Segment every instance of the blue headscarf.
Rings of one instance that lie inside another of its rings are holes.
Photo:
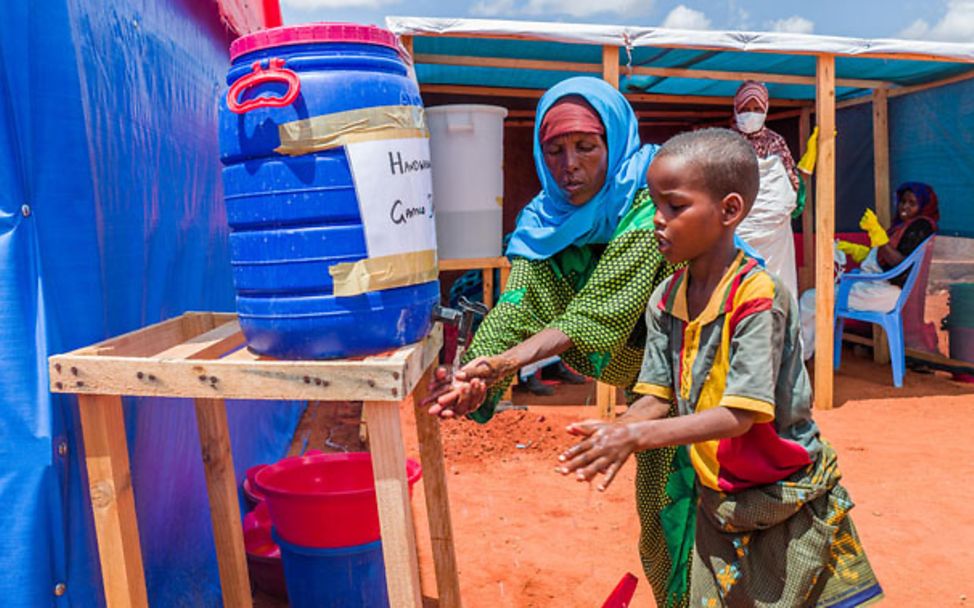
[[[510,256],[522,257],[532,260],[548,259],[571,245],[601,244],[608,243],[621,220],[630,208],[636,191],[646,185],[646,171],[659,146],[653,145],[640,146],[637,118],[631,106],[621,93],[603,80],[592,77],[574,77],[561,82],[549,89],[538,102],[534,130],[534,159],[542,190],[520,213],[506,253]],[[576,95],[585,99],[599,115],[604,126],[608,157],[605,184],[593,198],[581,206],[572,205],[548,170],[539,139],[539,129],[546,113],[561,97]]]

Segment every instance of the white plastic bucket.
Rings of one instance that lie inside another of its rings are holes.
[[[507,114],[506,108],[487,105],[460,104],[427,108],[426,112],[431,136],[430,141],[438,253],[440,259],[496,257],[502,255],[503,151],[503,121]]]

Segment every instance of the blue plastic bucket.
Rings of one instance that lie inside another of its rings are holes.
[[[440,296],[435,271],[435,241],[427,134],[418,87],[408,74],[393,34],[377,27],[347,24],[314,24],[265,30],[237,39],[231,47],[232,62],[227,79],[229,90],[220,103],[220,145],[231,256],[240,325],[252,351],[282,358],[338,358],[373,354],[421,340],[431,329],[431,313]]]
[[[291,608],[387,608],[389,604],[381,545],[381,541],[349,547],[325,549],[304,547],[288,543],[272,531],[272,537],[281,549],[287,593]]]

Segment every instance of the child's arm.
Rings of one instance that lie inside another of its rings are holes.
[[[563,453],[558,459],[562,464],[557,470],[563,474],[575,473],[578,481],[590,481],[599,473],[605,473],[605,478],[597,488],[604,492],[630,455],[635,452],[664,447],[735,437],[746,433],[754,423],[757,413],[752,411],[722,406],[691,415],[665,418],[670,404],[653,396],[640,398],[633,406],[643,403],[644,413],[663,414],[653,417],[643,417],[637,414],[630,419],[621,416],[617,422],[592,424],[592,420],[569,426],[569,432],[587,437]]]

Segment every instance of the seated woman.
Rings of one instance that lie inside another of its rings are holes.
[[[929,237],[936,232],[939,213],[937,196],[930,185],[919,182],[905,182],[897,189],[893,225],[887,230],[883,229],[874,213],[867,209],[859,225],[868,233],[870,247],[839,240],[836,247],[860,264],[863,272],[884,272],[898,265]],[[938,351],[936,330],[933,324],[924,322],[924,309],[929,261],[929,257],[921,262],[920,274],[903,310],[904,340],[906,347],[934,353]],[[906,278],[905,272],[889,281],[856,282],[850,292],[849,305],[854,309],[887,312],[895,306]],[[814,344],[814,289],[803,293],[801,304],[806,358],[810,357]]]

